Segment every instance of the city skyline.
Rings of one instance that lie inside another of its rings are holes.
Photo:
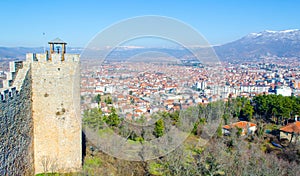
[[[193,27],[208,40],[210,44],[215,45],[227,43],[233,41],[253,32],[258,32],[266,30],[275,30],[300,29],[300,24],[297,24],[300,17],[299,7],[300,3],[296,1],[253,1],[249,2],[221,1],[192,1],[188,2],[174,1],[167,1],[161,2],[157,1],[145,2],[133,1],[125,2],[119,1],[107,2],[87,1],[89,2],[69,1],[57,1],[41,2],[32,0],[24,2],[20,1],[0,1],[0,16],[2,23],[2,28],[0,28],[1,38],[0,46],[5,46],[12,47],[19,46],[32,47],[43,46],[48,40],[59,36],[70,43],[75,47],[84,47],[97,33],[122,20],[138,16],[149,15],[165,16],[177,19]]]

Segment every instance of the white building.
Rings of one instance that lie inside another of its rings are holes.
[[[287,96],[291,96],[292,94],[292,89],[289,87],[276,87],[275,90],[275,94],[278,95]]]

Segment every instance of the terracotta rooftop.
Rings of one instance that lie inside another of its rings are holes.
[[[223,128],[228,129],[232,129],[230,128],[236,127],[244,129],[246,129],[248,124],[249,128],[250,127],[256,126],[256,124],[249,122],[245,121],[242,121],[238,122],[228,125],[223,126]]]
[[[285,132],[292,133],[292,132],[300,134],[300,122],[298,121],[294,122],[296,123],[291,123],[281,128],[280,129],[280,130]]]

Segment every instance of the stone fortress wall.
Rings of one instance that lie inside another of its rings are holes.
[[[75,85],[79,85],[79,56],[65,54],[63,62],[60,54],[55,53],[51,55],[51,61],[45,60],[47,54],[32,55],[34,54],[27,54],[26,59],[32,61],[32,98],[33,102],[32,106],[34,126],[34,151],[35,169],[36,173],[50,172],[54,171],[61,172],[71,172],[78,171],[78,168],[81,168],[82,159],[81,144],[81,120],[80,116],[77,116],[79,108],[73,106],[79,104],[80,104],[80,94]]]
[[[0,131],[1,135],[0,147],[1,151],[0,158],[0,175],[31,175],[39,173],[52,172],[75,172],[80,171],[82,162],[81,128],[80,105],[80,80],[79,55],[75,54],[56,53],[53,51],[49,53],[38,54],[30,53],[26,55],[26,61],[10,63],[10,74],[4,84],[4,88],[1,90],[0,113]]]
[[[31,90],[31,72],[30,65],[19,62],[12,62],[10,65],[10,73],[4,87],[1,91],[0,110],[0,131],[1,135],[0,142],[0,175],[33,175],[34,171],[33,166],[33,124],[32,113]]]

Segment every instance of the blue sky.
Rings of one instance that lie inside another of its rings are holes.
[[[179,0],[151,0],[146,1],[138,0],[111,0],[107,1],[95,0],[63,0],[54,0],[40,1],[29,0],[25,1],[9,0],[0,0],[0,46],[43,46],[45,42],[58,36],[69,43],[72,46],[85,46],[92,37],[109,26],[121,20],[137,16],[148,15],[160,15],[175,18],[189,24],[202,34],[211,44],[223,44],[238,39],[251,32],[259,32],[265,30],[280,30],[300,28],[300,1],[284,0],[204,0],[177,1]],[[45,36],[42,35],[45,31]]]

